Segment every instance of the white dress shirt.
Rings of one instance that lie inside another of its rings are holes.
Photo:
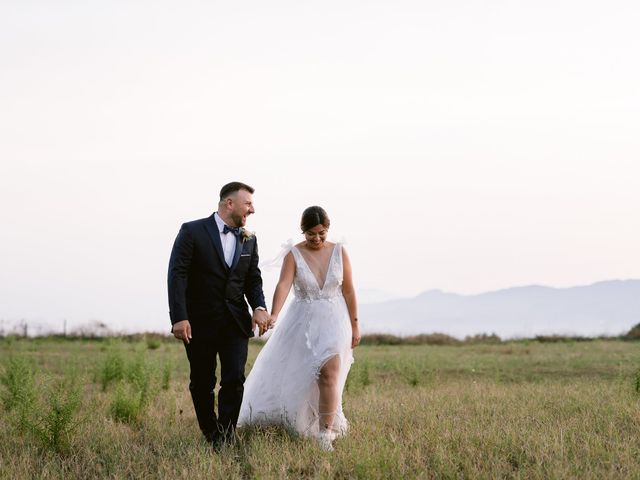
[[[230,268],[232,264],[236,246],[237,238],[234,234],[230,232],[224,233],[224,229],[225,223],[219,216],[216,211],[214,216],[219,232],[224,255],[225,261]],[[262,310],[266,311],[266,308],[262,306],[259,306],[254,309],[257,310]]]
[[[225,223],[216,212],[214,215],[215,220],[217,224],[219,232],[224,255],[225,261],[230,268],[232,264],[235,252],[237,238],[232,232],[223,233]]]

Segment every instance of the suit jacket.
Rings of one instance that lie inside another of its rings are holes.
[[[213,215],[207,218],[184,223],[181,228],[174,243],[169,264],[168,279],[168,289],[171,324],[188,319],[193,327],[215,327],[224,322],[231,321],[236,322],[242,332],[248,337],[252,337],[251,316],[248,309],[247,300],[252,309],[266,306],[262,286],[261,272],[258,267],[258,249],[255,235],[248,238],[238,237],[232,266],[228,267],[225,261],[218,228]]]

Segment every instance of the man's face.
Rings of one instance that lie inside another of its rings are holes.
[[[230,217],[233,222],[233,227],[244,227],[246,224],[247,217],[255,212],[252,201],[252,194],[245,190],[240,190],[228,198],[230,199],[229,205],[231,209],[230,213]]]

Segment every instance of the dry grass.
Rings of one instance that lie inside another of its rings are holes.
[[[69,448],[54,450],[21,424],[14,411],[3,411],[0,421],[0,478],[13,478],[441,478],[640,478],[640,394],[635,389],[636,376],[640,368],[640,350],[635,342],[613,341],[546,343],[526,341],[499,344],[364,346],[358,349],[344,397],[345,412],[351,423],[350,435],[336,442],[336,452],[326,454],[313,443],[276,428],[240,431],[237,444],[216,455],[200,438],[187,387],[188,369],[184,351],[179,343],[149,342],[142,337],[136,341],[0,340],[1,364],[8,365],[8,357],[26,358],[33,365],[39,409],[46,408],[46,383],[74,376],[82,387],[82,402],[74,418],[80,422],[69,439]],[[147,405],[134,422],[117,421],[110,412],[118,386],[116,381],[103,390],[99,372],[107,357],[119,354],[129,366],[143,359],[152,371]],[[249,367],[261,345],[254,343],[251,348]],[[167,382],[167,364],[173,369]]]

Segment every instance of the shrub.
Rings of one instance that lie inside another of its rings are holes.
[[[127,379],[135,388],[139,394],[141,407],[145,406],[149,398],[151,384],[153,371],[150,365],[145,360],[144,354],[139,354],[127,370]]]
[[[164,365],[162,375],[162,389],[164,390],[168,390],[170,386],[171,377],[172,373],[172,366],[171,362],[167,360]]]
[[[131,364],[127,366],[125,378],[120,382],[110,407],[110,413],[114,419],[127,423],[135,423],[139,421],[150,401],[153,391],[152,387],[154,374],[153,368],[147,363],[143,352],[141,352]]]
[[[629,330],[629,332],[624,336],[628,339],[636,339],[640,340],[640,322],[633,327]]]
[[[417,368],[413,367],[408,369],[404,372],[404,377],[406,378],[407,382],[410,386],[418,386],[420,382],[420,374]]]
[[[140,416],[142,403],[138,392],[131,392],[131,388],[127,389],[125,383],[121,382],[116,390],[114,397],[110,407],[110,412],[113,418],[124,423],[132,423],[137,422]]]
[[[461,344],[461,341],[449,335],[440,333],[434,333],[430,334],[422,334],[411,337],[407,337],[407,343],[413,345],[421,345],[425,344],[432,345],[457,345]]]
[[[362,336],[361,343],[364,345],[398,345],[403,342],[403,338],[394,335],[386,334],[368,334]]]
[[[359,376],[361,384],[365,387],[371,384],[371,381],[369,373],[369,366],[368,362],[365,361],[362,363],[362,367],[360,371],[360,376]]]
[[[81,397],[80,390],[74,380],[64,379],[55,383],[49,388],[46,407],[41,410],[30,423],[30,428],[46,447],[56,451],[62,451],[68,449],[73,434],[79,423],[75,418],[81,404]]]
[[[537,335],[534,339],[541,343],[568,343],[579,342],[592,341],[596,339],[589,337],[572,336],[553,335]]]
[[[433,333],[431,334],[421,334],[413,336],[401,337],[388,334],[370,334],[362,336],[362,345],[421,345],[425,344],[438,345],[456,345],[461,343],[460,340],[448,335],[440,333]]]
[[[115,381],[122,380],[125,376],[125,363],[120,353],[116,351],[112,351],[107,356],[99,369],[98,376],[99,381],[101,384],[103,392],[104,390],[105,392],[109,384]]]
[[[5,408],[8,411],[30,408],[33,404],[35,399],[35,395],[34,372],[31,363],[25,357],[10,357],[4,368],[3,372],[0,378],[0,382],[4,387],[2,394],[2,401]]]
[[[465,343],[482,343],[497,344],[502,342],[500,337],[494,333],[495,334],[478,334],[471,336],[466,336],[464,342]]]
[[[161,342],[160,339],[154,336],[146,335],[145,338],[148,350],[153,350],[157,349],[161,346]]]

